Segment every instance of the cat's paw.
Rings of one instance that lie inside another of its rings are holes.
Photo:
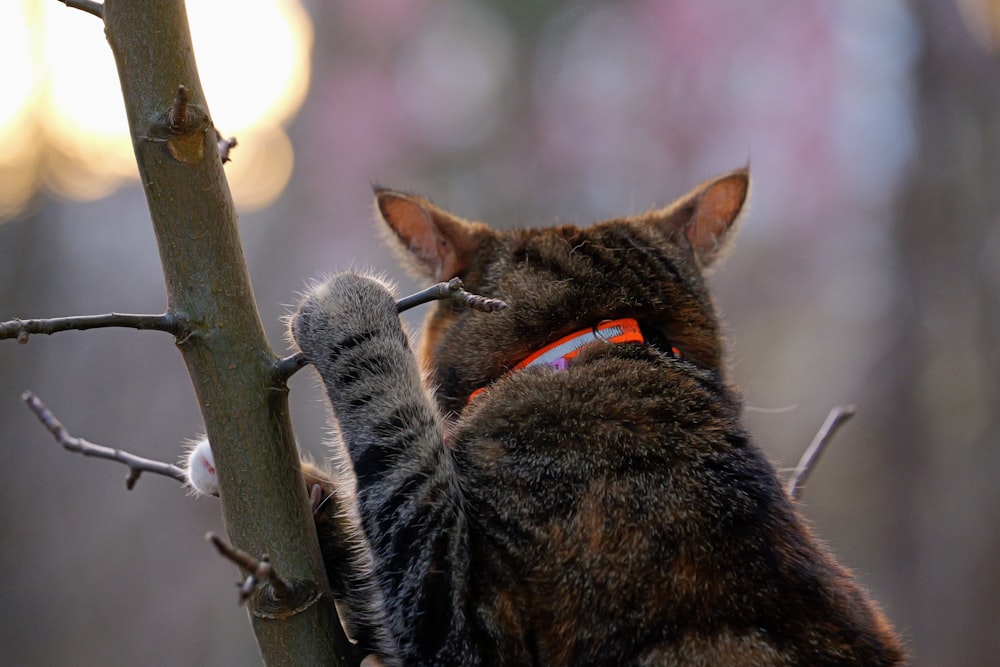
[[[351,273],[340,273],[313,286],[307,293],[290,319],[290,335],[295,344],[309,357],[318,352],[348,345],[359,337],[369,336],[387,328],[400,328],[395,299],[388,285],[378,278]]]

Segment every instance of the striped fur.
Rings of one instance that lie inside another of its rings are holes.
[[[390,290],[379,279],[342,273],[311,290],[291,320],[291,335],[319,372],[339,435],[337,481],[320,481],[339,495],[340,514],[317,517],[326,564],[363,644],[391,665],[900,665],[903,650],[878,608],[811,535],[766,460],[741,426],[739,397],[725,384],[720,327],[703,275],[722,255],[747,196],[749,177],[743,169],[705,183],[670,207],[581,229],[573,226],[504,232],[461,220],[423,199],[387,190],[376,191],[378,210],[412,269],[432,281],[459,275],[473,292],[506,300],[511,308],[489,316],[438,303],[425,324],[419,364],[401,327]],[[590,344],[563,371],[535,367],[507,374],[522,358],[567,333],[619,316],[636,318],[650,344]],[[657,341],[668,341],[682,350],[680,360],[664,353]],[[469,404],[470,393],[484,385],[489,389]]]

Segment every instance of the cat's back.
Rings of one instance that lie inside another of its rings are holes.
[[[691,475],[695,466],[741,469],[741,452],[730,451],[723,440],[705,445],[703,424],[715,420],[721,434],[734,427],[732,410],[696,374],[653,348],[596,345],[587,350],[564,371],[545,368],[520,372],[491,388],[464,414],[455,438],[456,458],[468,492],[473,558],[480,566],[484,607],[506,620],[506,632],[523,630],[539,664],[584,664],[588,658],[602,664],[639,659],[644,647],[662,642],[706,597],[693,571],[707,563],[686,548],[690,534],[709,530],[725,513],[733,511],[738,488]],[[695,506],[697,486],[719,485],[717,497]]]
[[[840,567],[815,548],[764,456],[748,439],[738,421],[738,407],[723,384],[709,374],[650,345],[591,345],[563,371],[545,368],[520,371],[493,386],[464,413],[454,436],[455,460],[467,494],[474,593],[470,610],[498,650],[497,664],[626,664],[827,665],[896,664],[879,658],[886,646],[866,628],[877,626],[864,597]]]

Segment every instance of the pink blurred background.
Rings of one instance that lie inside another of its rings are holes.
[[[423,193],[458,214],[503,226],[592,221],[663,205],[707,177],[750,162],[755,188],[735,252],[713,280],[730,332],[732,376],[746,395],[750,428],[778,467],[792,467],[833,404],[856,402],[860,414],[842,430],[806,488],[804,511],[843,561],[857,571],[905,636],[916,665],[991,665],[1000,651],[1000,451],[997,447],[1000,310],[1000,63],[991,47],[991,1],[944,2],[638,0],[627,2],[485,2],[385,0],[306,2],[314,23],[313,80],[303,109],[289,127],[296,167],[284,194],[270,207],[241,216],[245,247],[263,319],[276,346],[282,347],[279,318],[310,276],[355,266],[389,271],[407,292],[417,287],[397,270],[371,222],[371,182]],[[259,660],[244,612],[236,608],[235,573],[204,544],[203,532],[222,528],[217,502],[187,499],[173,481],[148,477],[127,493],[120,467],[63,453],[18,400],[25,388],[37,392],[77,436],[169,461],[199,428],[199,412],[181,359],[164,334],[109,330],[33,337],[28,346],[0,343],[0,601],[0,665],[236,665]],[[135,183],[102,200],[79,204],[38,193],[29,209],[0,225],[0,319],[111,312],[159,312],[165,306],[162,279],[143,194]],[[295,427],[303,447],[321,456],[323,408],[305,372],[292,380]]]

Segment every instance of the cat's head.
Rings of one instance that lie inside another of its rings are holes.
[[[535,351],[569,333],[594,326],[601,320],[634,317],[653,341],[667,341],[681,351],[681,357],[721,376],[723,357],[718,320],[703,277],[724,254],[749,192],[749,171],[742,168],[706,182],[668,206],[640,215],[613,219],[583,228],[570,225],[498,232],[480,222],[469,222],[437,207],[424,198],[381,188],[376,190],[376,207],[407,268],[415,275],[435,283],[460,276],[469,292],[504,299],[511,307],[498,313],[483,314],[446,301],[435,304],[425,323],[421,345],[421,361],[436,383],[441,406],[447,413],[459,413],[473,391],[492,382]]]

